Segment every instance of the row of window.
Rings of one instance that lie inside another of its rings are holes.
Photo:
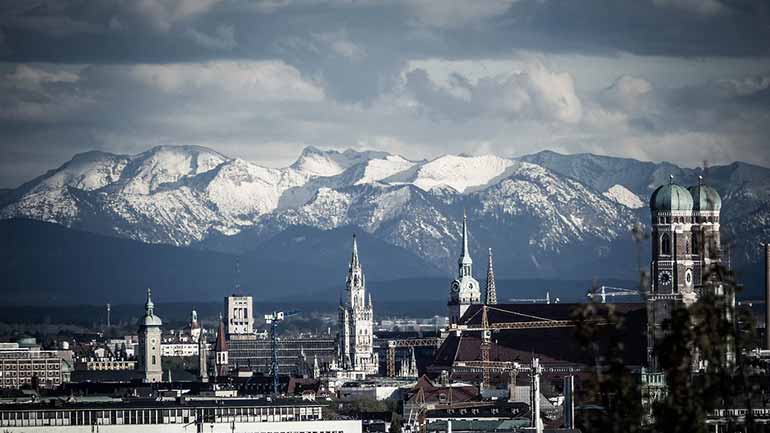
[[[11,350],[10,351],[0,350],[0,360],[20,361],[39,360],[44,363],[47,360],[54,360],[59,359],[58,353],[51,351],[33,351],[21,350],[17,351]]]
[[[19,372],[15,371],[8,371],[4,372],[0,372],[0,377],[16,377],[17,375],[20,377],[32,377],[34,376],[43,377],[47,376],[52,377],[58,376],[60,373],[57,371],[40,372],[24,371]]]
[[[32,384],[32,378],[21,378],[17,379],[13,378],[14,379],[5,379],[4,381],[0,380],[0,386],[9,387],[17,387],[23,384]],[[39,378],[39,382],[43,384],[60,384],[60,377],[54,377],[52,378]]]
[[[1,366],[3,370],[40,370],[53,369],[58,370],[61,364],[57,362],[52,362],[47,364],[42,364],[34,363],[36,364],[22,363],[5,363]]]
[[[85,410],[29,411],[0,411],[0,426],[6,427],[25,426],[99,425],[150,424],[160,424],[189,423],[201,418],[208,422],[220,423],[233,421],[238,422],[312,421],[321,419],[321,407],[299,408],[269,408],[237,407],[235,408],[175,409],[135,409]],[[276,413],[275,409],[280,409],[280,413]]]
[[[700,251],[700,233],[693,233],[691,239],[691,244],[689,239],[685,239],[685,249],[684,254],[691,254],[698,255]],[[660,255],[672,255],[672,243],[670,234],[665,233],[660,236]],[[717,243],[715,239],[712,239],[708,246],[710,251],[717,252]]]
[[[719,223],[719,216],[674,216],[675,217],[667,216],[658,216],[657,220],[658,224],[685,223],[699,224],[706,223]]]

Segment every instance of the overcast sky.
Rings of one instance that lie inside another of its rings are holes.
[[[770,166],[770,0],[431,0],[427,1],[219,0],[0,0],[0,187],[14,187],[70,159],[75,153],[96,149],[119,153],[137,153],[159,144],[191,144],[207,146],[229,155],[273,166],[289,165],[304,146],[386,150],[416,159],[461,152],[515,156],[547,149],[568,153],[589,152],[657,161],[666,160],[686,166],[744,161]]]

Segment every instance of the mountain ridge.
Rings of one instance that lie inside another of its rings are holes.
[[[765,234],[760,225],[770,216],[770,169],[742,163],[699,169],[682,168],[666,162],[657,163],[589,154],[565,155],[549,151],[518,157],[443,155],[428,161],[414,161],[386,152],[305,148],[294,163],[282,168],[269,168],[202,147],[159,146],[135,155],[116,155],[105,152],[87,152],[0,197],[0,219],[25,218],[53,222],[72,228],[142,241],[239,254],[276,236],[289,227],[302,225],[325,231],[354,226],[384,242],[410,251],[444,272],[454,272],[463,209],[469,215],[472,248],[480,252],[492,247],[501,263],[500,275],[515,278],[608,276],[627,278],[638,271],[620,255],[628,254],[631,226],[648,221],[647,201],[656,185],[667,182],[670,174],[686,186],[697,183],[701,175],[722,194],[725,233],[737,235],[739,265],[758,263],[760,251],[753,245]],[[753,227],[757,229],[740,231],[736,227]]]

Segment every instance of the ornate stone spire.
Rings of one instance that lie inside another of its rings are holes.
[[[356,268],[360,267],[360,263],[358,253],[357,243],[355,234],[353,234],[353,247],[351,260],[350,265],[350,269],[352,270]]]
[[[472,260],[469,252],[468,241],[467,218],[465,210],[463,214],[462,237],[462,249],[461,254],[458,260],[458,278],[468,277],[472,277]]]
[[[365,279],[359,257],[356,237],[354,233],[353,238],[353,245],[351,259],[347,279],[347,290],[358,289],[365,287]],[[351,298],[351,305],[355,304],[363,306],[365,300],[362,294],[361,297],[356,303]]]
[[[464,210],[463,218],[462,237],[462,250],[460,258],[460,264],[472,264],[472,260],[469,251],[468,243],[467,220],[467,216]]]
[[[494,275],[493,266],[492,250],[493,249],[489,248],[488,259],[488,264],[486,286],[485,303],[488,305],[493,305],[497,304],[496,293],[495,279]]]
[[[147,318],[148,317],[152,317],[154,314],[154,304],[151,299],[151,290],[149,287],[147,290],[147,300],[145,304],[145,309]]]

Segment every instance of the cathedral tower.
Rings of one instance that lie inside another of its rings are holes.
[[[721,262],[721,249],[719,233],[719,214],[721,206],[721,200],[718,193],[712,188],[703,184],[701,177],[697,185],[686,189],[676,184],[671,176],[668,184],[661,186],[654,191],[650,199],[651,221],[651,247],[652,255],[650,292],[648,296],[648,363],[655,368],[655,361],[652,351],[656,342],[662,337],[662,323],[671,316],[671,311],[679,305],[689,306],[695,302],[702,293],[711,267]],[[716,284],[717,291],[716,295],[725,295],[720,290],[721,285]]]
[[[448,306],[450,324],[456,324],[471,304],[476,304],[480,303],[481,293],[478,281],[473,278],[472,273],[472,259],[469,252],[468,243],[467,218],[464,212],[463,218],[462,233],[462,247],[461,254],[458,260],[458,277],[450,284],[450,292]]]
[[[345,292],[345,299],[340,303],[339,316],[338,349],[338,363],[344,369],[364,372],[368,374],[376,374],[378,370],[378,358],[373,349],[373,309],[370,295],[366,297],[365,276],[359,258],[356,238],[354,234],[353,239],[353,249],[346,282]]]
[[[143,373],[143,382],[162,382],[161,353],[161,330],[162,322],[160,318],[154,314],[154,304],[151,299],[151,290],[147,289],[147,300],[145,306],[145,313],[144,317],[140,319],[139,324],[138,337],[139,341],[138,352],[138,364],[139,368]]]

